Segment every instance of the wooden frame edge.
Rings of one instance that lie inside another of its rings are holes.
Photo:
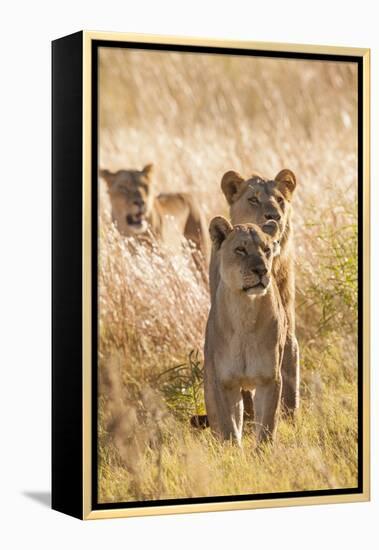
[[[317,505],[351,503],[365,502],[369,501],[369,495],[364,493],[359,494],[307,497],[294,497],[282,499],[270,499],[263,501],[246,501],[194,504],[167,505],[154,507],[149,507],[100,510],[95,510],[88,513],[84,518],[85,520],[104,519],[135,517],[153,515],[166,515],[196,513],[229,511],[259,509]]]
[[[198,46],[241,48],[272,51],[300,53],[308,53],[352,56],[360,56],[364,57],[370,48],[363,48],[339,46],[327,45],[319,45],[284,43],[275,43],[259,41],[253,41],[230,39],[226,39],[169,35],[160,35],[136,33],[130,33],[99,31],[94,31],[88,30],[83,32],[86,38],[93,40],[121,41],[168,44]]]
[[[370,56],[371,50],[367,48],[360,48],[246,41],[202,38],[93,31],[83,31],[83,222],[82,226],[83,260],[82,266],[83,282],[83,317],[82,321],[83,339],[83,519],[87,520],[98,519],[225,511],[343,503],[366,502],[370,500],[370,256]],[[182,504],[147,507],[92,510],[92,486],[91,387],[92,380],[91,369],[91,221],[91,133],[91,85],[92,65],[91,48],[93,40],[122,41],[183,45],[240,48],[284,52],[352,56],[361,57],[363,61],[363,182],[364,186],[363,201],[363,277],[364,285],[363,308],[363,487],[362,493],[356,493],[337,495],[279,498],[231,502]]]
[[[370,102],[371,98],[370,81],[370,61],[371,53],[368,48],[362,56],[363,60],[363,175],[363,276],[363,284],[364,288],[363,303],[363,418],[363,485],[364,491],[370,500],[370,410],[371,406],[370,401],[370,298],[371,292],[370,287],[371,283],[370,278],[370,252],[371,248],[370,243],[371,238],[370,235]]]
[[[82,226],[83,252],[83,262],[82,266],[83,276],[83,316],[82,320],[83,340],[83,369],[82,373],[83,379],[83,520],[89,515],[92,509],[92,485],[91,481],[92,471],[92,438],[91,434],[92,422],[91,416],[92,402],[92,394],[91,390],[92,376],[91,320],[92,316],[92,271],[91,267],[92,261],[91,235],[92,231],[91,194],[92,171],[91,166],[91,135],[92,131],[91,114],[92,105],[91,100],[91,76],[92,72],[91,39],[87,32],[83,32],[83,222]]]

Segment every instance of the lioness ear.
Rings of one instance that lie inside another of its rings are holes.
[[[153,173],[153,164],[150,163],[150,164],[145,165],[145,166],[142,171],[143,174],[149,179],[150,179]]]
[[[274,220],[270,220],[261,226],[262,231],[269,235],[274,239],[278,234],[279,232],[279,228],[278,223]]]
[[[209,231],[212,242],[217,251],[225,239],[233,229],[233,228],[229,221],[225,219],[225,218],[221,216],[217,216],[211,220]]]
[[[105,179],[106,182],[109,190],[111,188],[115,180],[117,174],[115,173],[110,172],[110,171],[105,169],[101,169],[100,172],[100,176]]]
[[[230,205],[235,201],[241,188],[241,186],[245,181],[243,177],[238,173],[234,171],[228,171],[223,175],[221,182],[221,188],[227,200]]]
[[[278,182],[280,190],[286,198],[290,199],[296,187],[296,178],[294,174],[290,169],[284,169],[279,172],[275,178],[275,181]]]

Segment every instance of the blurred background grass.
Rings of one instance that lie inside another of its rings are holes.
[[[247,425],[243,451],[216,442],[208,431],[195,431],[188,426],[191,414],[204,412],[202,385],[202,348],[209,303],[208,288],[194,267],[189,249],[170,256],[156,243],[152,249],[120,237],[110,222],[109,203],[104,184],[100,179],[99,346],[99,489],[102,502],[350,487],[357,484],[357,73],[354,64],[231,56],[201,55],[103,48],[100,54],[100,166],[108,169],[139,168],[152,161],[156,167],[156,191],[189,191],[197,195],[209,220],[215,214],[227,215],[227,205],[219,187],[223,173],[232,168],[248,176],[254,169],[272,178],[284,166],[294,170],[298,179],[294,206],[297,282],[297,323],[301,354],[301,411],[294,425],[281,420],[277,446],[257,456],[254,452],[254,440]]]

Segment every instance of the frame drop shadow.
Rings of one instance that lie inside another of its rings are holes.
[[[24,491],[22,492],[23,496],[27,497],[42,505],[46,507],[51,507],[51,492],[45,491]]]

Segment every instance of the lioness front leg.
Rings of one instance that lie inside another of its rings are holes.
[[[299,364],[299,347],[295,334],[288,334],[285,345],[282,366],[283,387],[282,398],[285,413],[293,416],[299,406],[300,367]]]
[[[222,387],[220,392],[222,396],[220,404],[220,409],[222,409],[221,430],[221,434],[224,440],[234,442],[241,446],[243,423],[243,412],[244,408],[243,404],[243,400],[240,387],[236,386],[231,387]]]
[[[256,433],[258,444],[268,441],[274,441],[276,434],[279,414],[281,393],[282,389],[282,381],[280,375],[263,384],[258,386],[257,387],[254,399],[254,409],[256,429]]]
[[[243,400],[239,386],[226,387],[219,382],[214,380],[210,381],[206,376],[204,389],[205,391],[205,401],[209,424],[211,429],[224,440],[234,442],[241,446],[243,422]]]

